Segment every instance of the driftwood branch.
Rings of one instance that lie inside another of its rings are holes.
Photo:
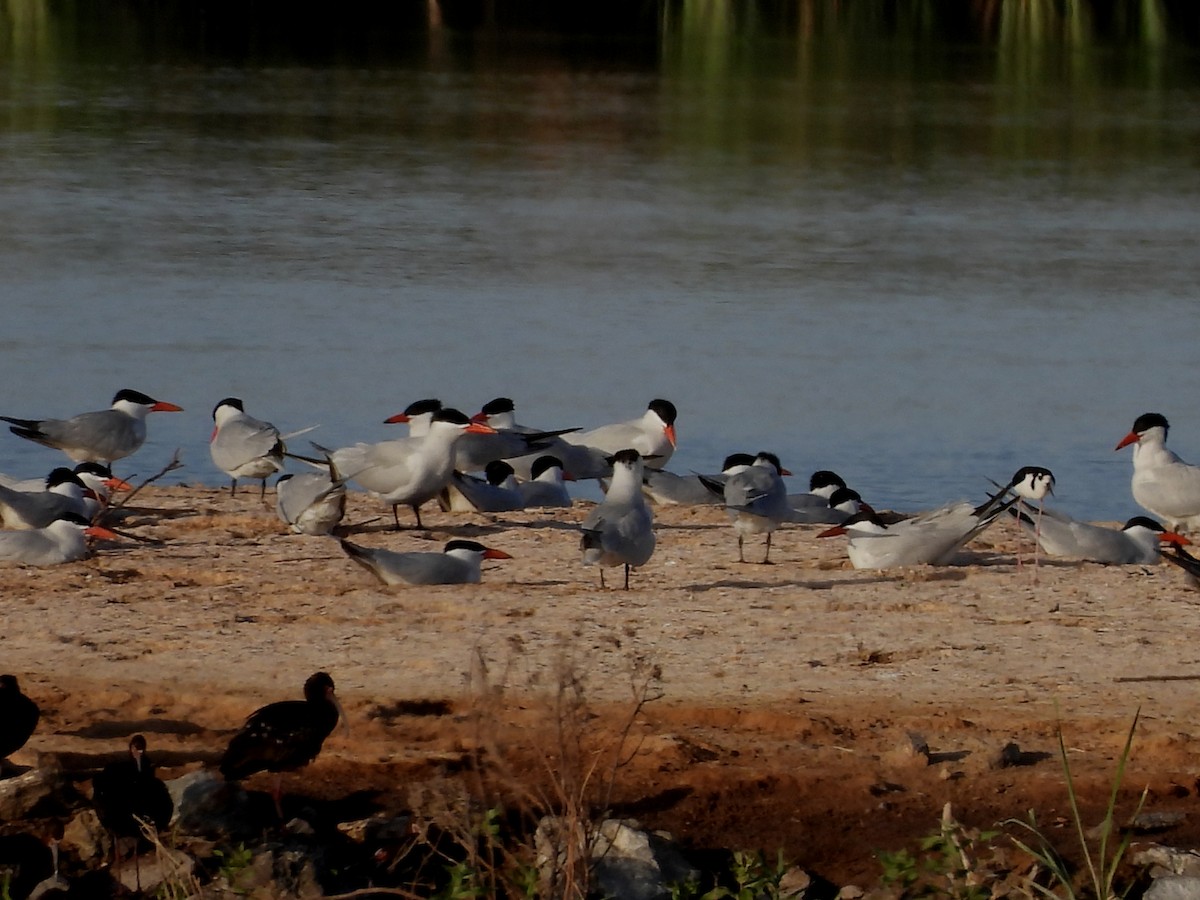
[[[159,480],[170,472],[183,467],[180,457],[181,450],[177,448],[168,464],[158,472],[145,480],[122,498],[120,502],[109,507],[109,511],[115,511],[123,508],[142,490],[149,485]]]
[[[1200,681],[1200,674],[1193,674],[1191,675],[1157,675],[1114,677],[1114,683],[1157,682],[1190,681]]]

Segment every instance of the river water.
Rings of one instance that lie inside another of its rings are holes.
[[[515,398],[522,421],[547,427],[590,426],[637,415],[657,395],[678,405],[680,445],[671,469],[711,471],[732,450],[774,449],[797,475],[832,467],[877,506],[910,510],[981,492],[1027,463],[1056,471],[1060,506],[1087,519],[1123,519],[1138,512],[1129,494],[1129,453],[1112,451],[1139,413],[1158,409],[1172,421],[1171,446],[1200,463],[1197,301],[1200,297],[1200,64],[1189,48],[1049,47],[1029,59],[986,44],[760,38],[719,54],[686,43],[571,45],[542,40],[460,40],[442,33],[368,56],[230,55],[121,44],[111,33],[96,47],[51,26],[31,52],[9,43],[0,74],[0,274],[5,326],[0,341],[4,415],[58,417],[105,406],[116,389],[129,386],[186,407],[185,414],[152,416],[148,446],[117,469],[149,475],[182,448],[181,481],[223,484],[206,453],[212,405],[232,394],[251,412],[331,445],[395,436],[381,421],[418,397],[435,396],[470,413],[498,394]],[[57,463],[56,454],[3,433],[0,471],[33,475]]]

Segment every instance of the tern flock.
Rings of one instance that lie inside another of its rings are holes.
[[[512,400],[498,397],[470,417],[435,400],[419,400],[384,422],[409,426],[407,437],[331,448],[312,442],[312,453],[295,453],[275,425],[247,414],[242,399],[229,396],[214,406],[210,450],[213,463],[230,477],[231,495],[240,480],[258,480],[264,497],[267,480],[295,459],[312,469],[281,475],[276,484],[276,509],[280,518],[297,534],[328,535],[341,531],[348,483],[356,484],[391,507],[396,529],[401,529],[399,507],[410,508],[420,529],[422,505],[435,501],[444,509],[499,513],[521,509],[570,507],[567,482],[597,478],[607,492],[578,528],[582,564],[604,567],[623,567],[626,590],[631,569],[647,564],[656,549],[652,505],[719,505],[725,508],[737,538],[739,561],[745,562],[745,538],[765,536],[763,563],[769,563],[773,532],[788,523],[828,524],[818,537],[847,536],[847,556],[856,569],[951,564],[961,549],[1000,517],[1011,516],[1033,539],[1035,551],[1111,564],[1156,563],[1161,543],[1175,545],[1171,560],[1200,575],[1200,564],[1181,548],[1189,542],[1182,532],[1200,523],[1200,467],[1187,464],[1165,446],[1169,423],[1159,412],[1141,415],[1115,449],[1133,445],[1132,497],[1155,518],[1138,515],[1118,530],[1077,521],[1043,504],[1054,488],[1054,475],[1045,467],[1025,466],[981,503],[956,501],[913,516],[882,516],[833,472],[814,472],[808,493],[788,494],[783,478],[791,474],[772,452],[730,454],[716,474],[675,474],[665,469],[676,447],[676,408],[669,400],[653,399],[640,417],[587,430],[535,428],[518,423]],[[135,453],[144,444],[149,413],[182,411],[179,406],[127,388],[115,394],[110,408],[63,419],[30,419],[1,416],[13,434],[63,452],[79,466],[55,468],[41,485],[0,478],[0,563],[54,565],[85,557],[87,536],[117,539],[117,534],[101,524],[110,490],[127,486],[112,476],[111,464]],[[451,540],[442,553],[403,553],[351,543],[342,532],[336,537],[347,556],[386,584],[478,583],[483,560],[511,558],[504,551],[467,540]]]

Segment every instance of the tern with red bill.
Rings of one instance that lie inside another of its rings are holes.
[[[676,447],[676,432],[675,425],[677,414],[675,406],[667,400],[656,399],[651,401],[645,413],[637,419],[606,425],[587,431],[562,435],[562,440],[568,444],[585,447],[599,451],[608,456],[612,456],[624,449],[634,449],[639,453],[645,465],[650,468],[660,469],[666,465]],[[597,477],[589,473],[581,473],[573,468],[571,460],[564,459],[565,468],[577,477]]]
[[[49,474],[41,490],[26,492],[0,486],[0,524],[7,529],[37,529],[46,527],[66,513],[74,513],[90,520],[99,509],[99,503],[94,494],[74,472],[64,467],[58,467]]]
[[[139,449],[146,439],[146,416],[152,412],[177,412],[183,409],[175,404],[157,400],[137,391],[125,389],[115,393],[110,409],[83,413],[65,420],[53,419],[34,420],[0,416],[0,420],[12,423],[11,431],[18,436],[63,451],[75,462],[91,461],[110,465],[116,460],[128,457]]]
[[[403,411],[384,420],[384,424],[408,424],[410,437],[423,437],[428,433],[433,414],[442,409],[443,405],[439,399],[429,398],[412,402]]]
[[[415,512],[417,528],[423,528],[418,507],[435,498],[449,482],[456,467],[456,443],[467,433],[490,434],[493,430],[488,426],[472,422],[462,413],[456,409],[444,408],[433,413],[428,432],[424,437],[411,437],[377,443],[361,443],[334,451],[313,444],[326,456],[343,478],[355,481],[367,490],[392,506],[396,529],[400,529],[397,507],[406,504]]]
[[[340,541],[342,549],[354,561],[369,571],[385,585],[409,584],[414,585],[472,584],[481,582],[482,564],[485,559],[512,559],[508,553],[473,541],[459,539],[448,542],[442,552],[399,552],[365,547],[345,540]]]
[[[1116,451],[1133,444],[1133,470],[1131,488],[1134,501],[1174,530],[1190,530],[1200,523],[1200,466],[1188,464],[1165,446],[1169,427],[1167,419],[1159,413],[1146,413],[1136,419],[1131,430],[1116,446]]]
[[[119,539],[117,534],[106,528],[92,525],[84,518],[74,513],[67,513],[44,528],[18,531],[0,531],[0,564],[43,566],[57,565],[85,558],[88,553],[86,537],[94,537],[111,540]]]
[[[1031,516],[1015,508],[1009,508],[1008,513],[1016,519],[1023,530],[1035,536],[1041,548],[1049,556],[1078,558],[1101,563],[1119,565],[1151,565],[1159,562],[1161,545],[1185,546],[1191,543],[1187,538],[1175,532],[1166,530],[1159,522],[1144,516],[1132,517],[1119,530],[1078,521],[1063,513],[1049,509],[1044,510],[1039,526]]]

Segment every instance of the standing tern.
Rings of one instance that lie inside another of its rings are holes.
[[[282,475],[276,484],[276,508],[279,519],[288,524],[293,533],[313,535],[328,535],[341,521],[345,514],[346,500],[346,482],[336,474],[336,468],[330,462],[329,471]]]
[[[410,584],[416,585],[463,584],[480,582],[482,561],[486,559],[511,559],[510,555],[501,550],[487,547],[477,542],[459,539],[448,542],[442,552],[399,552],[364,547],[345,540],[340,541],[341,547],[351,559],[369,571],[386,585]]]
[[[537,458],[533,463],[530,470],[531,479],[517,484],[517,489],[524,508],[562,508],[572,506],[572,501],[564,482],[575,479],[563,470],[563,464],[558,457],[551,455],[544,455]]]
[[[1016,503],[1016,498],[1005,500],[997,495],[978,507],[964,501],[950,504],[888,526],[871,510],[864,509],[841,524],[820,533],[819,538],[848,535],[848,555],[855,569],[879,569],[922,564],[949,565],[960,549],[992,523],[997,516]]]
[[[212,414],[214,425],[209,444],[210,454],[214,464],[231,477],[231,496],[235,495],[238,478],[260,479],[260,500],[265,494],[266,478],[283,469],[286,449],[278,428],[245,413],[243,400],[228,396],[214,407]]]
[[[1131,518],[1118,530],[1075,520],[1062,512],[1046,509],[1039,523],[1026,513],[1011,507],[1007,512],[1016,519],[1023,530],[1035,536],[1042,549],[1050,556],[1079,558],[1101,563],[1120,565],[1151,565],[1159,562],[1161,545],[1165,543],[1180,546],[1191,543],[1186,537],[1165,529],[1155,520],[1142,516]]]
[[[44,528],[66,513],[74,513],[90,521],[93,515],[100,510],[93,493],[76,474],[64,467],[60,467],[53,470],[47,477],[42,490],[29,492],[15,490],[0,486],[0,521],[4,528],[26,530]]]
[[[449,481],[456,466],[455,443],[466,433],[491,433],[492,429],[488,426],[472,422],[458,410],[446,408],[433,413],[428,433],[422,437],[411,437],[371,444],[361,443],[334,451],[313,444],[329,458],[344,477],[357,483],[392,506],[396,529],[400,529],[397,507],[406,504],[414,511],[418,529],[423,527],[419,511],[420,505],[435,498]]]
[[[1169,426],[1166,418],[1158,413],[1145,413],[1136,419],[1131,430],[1116,446],[1117,451],[1133,443],[1133,471],[1131,486],[1134,501],[1175,530],[1191,529],[1200,523],[1200,467],[1188,464],[1165,446]]]
[[[146,436],[146,416],[151,412],[165,412],[182,411],[181,406],[157,400],[137,391],[124,389],[117,392],[109,409],[83,413],[66,420],[53,419],[33,420],[0,416],[0,420],[12,423],[11,432],[26,439],[63,451],[75,462],[92,461],[109,465],[136,452],[144,443]]]
[[[485,478],[481,479],[456,470],[452,473],[450,481],[439,495],[439,505],[444,511],[467,512],[496,512],[515,511],[525,508],[514,475],[514,470],[506,461],[496,459],[485,465]]]
[[[119,537],[109,529],[89,524],[87,519],[73,513],[67,513],[44,528],[18,531],[0,531],[0,564],[13,564],[37,566],[51,566],[82,559],[88,555],[86,537],[94,537],[115,540]]]
[[[675,406],[667,400],[656,399],[651,401],[645,413],[639,418],[624,422],[606,425],[588,431],[563,435],[563,440],[569,444],[590,448],[612,457],[622,449],[636,449],[647,467],[661,469],[670,458],[676,446],[676,432],[675,425],[677,414]],[[574,470],[569,460],[564,459],[565,466],[578,478],[595,476],[582,474]]]
[[[769,556],[773,532],[793,514],[788,502],[786,486],[781,477],[792,474],[781,465],[777,455],[764,451],[757,454],[751,465],[730,467],[726,459],[728,475],[721,487],[726,508],[738,538],[739,562],[744,562],[744,538],[751,534],[766,534],[766,549],[762,564],[770,564]],[[709,489],[716,490],[718,485],[712,482]]]
[[[642,492],[643,462],[638,449],[626,448],[619,451],[611,458],[612,480],[604,500],[595,507],[582,523],[581,547],[583,564],[605,567],[624,565],[624,587],[629,590],[629,568],[644,565],[650,558],[655,548],[652,513]],[[601,587],[604,587],[603,567],[601,569]]]

